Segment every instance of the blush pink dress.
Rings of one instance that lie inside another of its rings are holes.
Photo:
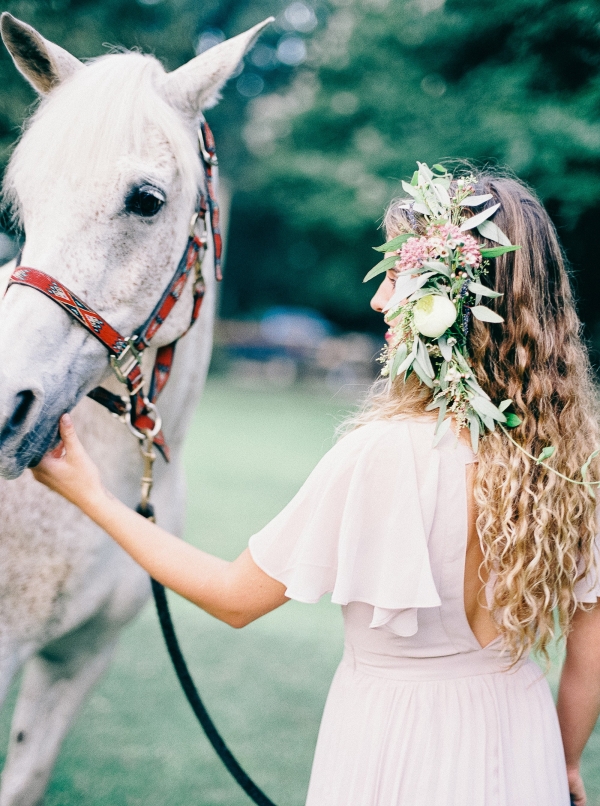
[[[345,651],[329,692],[319,734],[306,804],[312,806],[570,806],[565,763],[554,703],[546,680],[536,663],[525,658],[510,670],[498,640],[482,649],[470,628],[464,610],[463,588],[467,525],[465,465],[475,461],[472,452],[449,432],[436,448],[432,448],[434,424],[428,420],[407,419],[369,423],[344,437],[321,461],[294,499],[275,519],[249,541],[253,560],[270,576],[286,584],[289,598],[313,603],[328,591],[344,611]],[[579,599],[594,602],[599,592],[584,583]]]

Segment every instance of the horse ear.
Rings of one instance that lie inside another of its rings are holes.
[[[0,16],[0,34],[17,68],[39,94],[46,94],[77,70],[85,65],[65,50],[43,38],[34,28],[5,12]]]
[[[246,52],[251,48],[264,27],[275,19],[270,17],[243,33],[210,48],[179,68],[167,75],[163,87],[166,97],[171,104],[185,113],[195,116],[203,109],[213,106],[219,100],[219,92],[236,68]]]

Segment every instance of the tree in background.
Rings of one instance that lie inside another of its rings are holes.
[[[376,330],[382,325],[367,307],[371,289],[360,282],[374,259],[370,246],[382,241],[377,229],[386,202],[400,191],[399,180],[412,174],[416,158],[430,163],[453,157],[504,164],[533,185],[552,214],[572,262],[582,295],[580,309],[592,335],[600,331],[600,280],[595,269],[596,221],[600,214],[600,5],[572,0],[478,0],[206,0],[201,5],[193,0],[8,0],[7,9],[80,57],[103,54],[105,41],[155,53],[170,70],[207,47],[273,13],[278,19],[247,58],[244,69],[225,89],[222,103],[207,114],[216,134],[223,170],[235,194],[221,310],[225,316],[254,316],[271,304],[298,304],[317,308],[341,327]],[[19,77],[3,48],[0,53],[0,158],[4,163],[34,94]]]
[[[555,220],[585,294],[579,308],[592,329],[599,320],[600,279],[597,272],[595,239],[600,208],[600,5],[572,0],[505,0],[501,3],[433,0],[337,0],[323,28],[310,40],[308,57],[288,89],[263,95],[251,103],[244,139],[254,158],[236,202],[224,310],[244,314],[266,303],[291,299],[317,307],[345,327],[372,327],[374,321],[366,311],[371,289],[361,285],[362,277],[375,258],[368,248],[382,241],[377,229],[386,202],[400,191],[399,180],[412,174],[417,159],[431,164],[449,156],[508,166],[535,188]]]

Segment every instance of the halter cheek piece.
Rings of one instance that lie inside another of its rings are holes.
[[[156,400],[167,383],[172,367],[177,340],[158,349],[147,396],[143,392],[144,379],[141,366],[141,356],[179,299],[191,274],[193,278],[193,307],[189,329],[198,317],[205,291],[202,264],[207,246],[207,225],[210,226],[214,246],[215,274],[218,281],[222,280],[221,267],[222,243],[220,230],[219,209],[215,193],[213,169],[217,162],[214,139],[208,124],[203,120],[198,131],[199,151],[205,175],[206,195],[200,194],[190,225],[190,230],[185,251],[170,282],[146,322],[129,337],[124,337],[108,324],[105,319],[61,283],[45,273],[33,268],[18,265],[6,286],[21,285],[36,289],[58,304],[103,344],[109,354],[111,366],[118,380],[127,387],[127,395],[122,397],[98,386],[87,395],[125,421],[134,435],[140,440],[151,439],[168,462],[169,452],[161,428],[161,419],[156,408]],[[202,223],[201,234],[197,235],[198,221]]]

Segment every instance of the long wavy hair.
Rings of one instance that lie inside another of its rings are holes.
[[[504,325],[490,325],[473,319],[468,340],[469,359],[478,381],[494,402],[510,398],[523,423],[510,433],[527,452],[537,457],[545,446],[554,445],[553,467],[570,478],[581,479],[580,468],[600,441],[595,386],[574,303],[563,252],[548,214],[530,189],[513,177],[485,172],[477,176],[475,194],[490,193],[501,206],[493,220],[520,249],[492,260],[487,283],[503,295],[491,304],[504,319]],[[585,487],[569,483],[528,458],[498,429],[482,437],[474,477],[474,495],[478,513],[476,523],[484,558],[483,569],[494,578],[491,613],[514,663],[534,647],[548,659],[548,646],[555,634],[554,611],[562,634],[567,635],[577,604],[574,589],[576,580],[593,569],[593,542],[597,531],[595,499]],[[379,382],[373,388],[362,411],[351,422],[355,426],[374,419],[424,415],[433,393],[412,374],[407,381]],[[424,235],[426,223],[421,215],[414,214],[404,198],[390,204],[383,222],[389,238],[408,231]],[[589,478],[599,479],[599,461],[592,461]]]

